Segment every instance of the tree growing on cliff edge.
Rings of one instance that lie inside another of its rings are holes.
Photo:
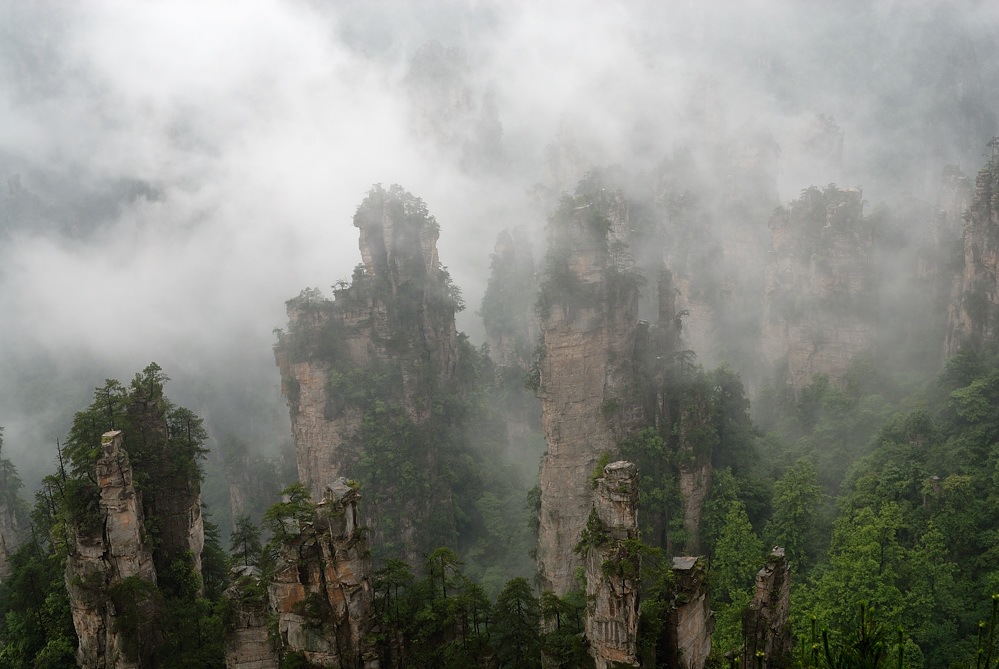
[[[102,536],[96,464],[101,452],[101,435],[110,430],[123,430],[132,461],[133,481],[142,488],[148,537],[155,537],[164,522],[155,503],[178,488],[196,499],[201,478],[200,461],[206,436],[200,419],[188,410],[173,405],[163,394],[164,373],[153,363],[134,379],[128,388],[113,379],[95,389],[93,404],[76,414],[65,449],[58,449],[58,470],[45,478],[36,498],[30,538],[11,558],[11,575],[0,586],[0,669],[68,668],[76,666],[75,650],[78,644],[67,591],[66,562],[72,536],[82,535]],[[215,528],[205,519],[205,543],[198,572],[191,553],[157,554],[160,546],[152,541],[158,574],[158,586],[135,578],[109,583],[93,583],[93,597],[112,600],[120,614],[117,624],[126,651],[147,659],[156,658],[155,666],[214,667],[222,666],[222,619],[214,607],[227,575]],[[16,472],[0,466],[0,471],[12,488]],[[156,611],[156,619],[149,619],[149,611]]]

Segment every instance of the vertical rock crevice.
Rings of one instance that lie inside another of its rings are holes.
[[[360,495],[347,479],[341,477],[327,487],[311,521],[301,522],[291,521],[295,526],[289,528],[289,536],[283,543],[268,590],[270,605],[277,618],[277,632],[284,650],[302,653],[307,661],[318,666],[361,667],[365,669],[377,669],[379,661],[371,636],[374,624],[373,596],[370,555],[365,530],[358,525],[358,503]]]
[[[116,617],[126,614],[125,608],[143,608],[142,613],[149,614],[148,605],[135,598],[128,602],[113,596],[117,587],[129,578],[139,592],[143,586],[156,586],[156,574],[152,552],[145,535],[142,497],[133,484],[133,474],[128,455],[123,447],[123,432],[111,431],[103,435],[96,470],[99,499],[99,514],[96,520],[85,525],[75,524],[71,526],[65,577],[74,624],[79,640],[77,662],[85,669],[122,669],[140,666],[138,658],[139,639],[127,639],[120,632]],[[133,615],[137,612],[129,609],[128,614]]]
[[[948,333],[945,348],[948,355],[955,353],[964,345],[979,352],[999,337],[999,159],[994,154],[988,165],[977,173],[974,197],[964,216],[963,249],[959,272],[948,313]]]
[[[763,568],[756,574],[754,595],[742,618],[744,645],[742,667],[758,666],[756,657],[762,652],[766,666],[775,669],[789,669],[792,665],[793,643],[790,624],[790,594],[791,572],[783,548],[775,547]]]
[[[407,434],[418,435],[435,419],[435,401],[446,391],[453,391],[459,344],[454,315],[462,306],[460,296],[439,260],[436,245],[440,229],[422,201],[396,185],[387,190],[376,185],[359,207],[353,221],[359,231],[360,264],[350,280],[336,283],[331,300],[313,289],[288,302],[288,325],[274,349],[289,407],[299,476],[317,496],[343,472],[354,469],[380,455],[366,452],[363,431],[405,423],[411,427]],[[416,560],[421,545],[415,525],[452,507],[446,487],[433,482],[438,466],[435,448],[416,436],[404,445],[406,456],[430,481],[428,494],[401,499],[400,492],[381,487],[379,477],[369,475],[372,495],[367,522],[382,545],[398,540],[409,548],[408,558]],[[437,546],[445,539],[436,535],[427,540]],[[390,519],[396,527],[385,526]]]
[[[592,498],[588,480],[601,455],[616,453],[618,439],[642,408],[635,384],[634,362],[638,327],[638,292],[640,280],[627,254],[628,208],[623,197],[600,190],[597,195],[565,200],[550,222],[547,267],[539,299],[543,346],[537,366],[539,374],[538,396],[542,404],[542,425],[548,447],[540,475],[541,498],[538,555],[542,587],[564,596],[575,584],[574,576],[580,560],[573,550],[585,525]]]
[[[634,463],[618,461],[604,466],[602,477],[597,479],[593,505],[583,540],[586,583],[587,608],[584,627],[590,653],[597,669],[626,666],[638,667],[638,641],[639,607],[641,599],[641,559],[638,550],[638,471]]]

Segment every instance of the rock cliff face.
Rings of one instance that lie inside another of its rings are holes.
[[[667,631],[667,648],[669,656],[666,660],[668,666],[684,669],[703,669],[711,649],[711,636],[714,626],[714,620],[707,595],[707,583],[704,560],[693,557],[674,557],[673,562],[673,570],[677,580],[677,593],[676,604],[670,615]]]
[[[710,491],[710,485],[713,469],[709,452],[697,452],[690,434],[702,429],[711,421],[708,398],[703,396],[693,396],[682,411],[676,426],[678,434],[679,456],[678,474],[680,493],[683,505],[683,527],[688,537],[685,547],[686,552],[696,554],[700,552],[700,528],[705,502]]]
[[[872,225],[863,215],[862,193],[857,190],[842,190],[831,186],[824,191],[811,187],[787,207],[778,209],[771,218],[772,247],[766,267],[763,336],[765,357],[776,366],[786,365],[788,383],[797,390],[810,383],[814,374],[824,373],[834,382],[840,381],[855,354],[870,350],[874,344],[878,305],[874,234]]]
[[[949,324],[946,350],[949,355],[965,345],[979,351],[986,344],[995,342],[999,331],[999,161],[994,154],[989,164],[978,173],[973,201],[965,214],[963,261],[948,315]]]
[[[586,536],[585,562],[587,606],[585,621],[585,634],[596,668],[639,666],[637,642],[638,638],[639,606],[641,596],[640,557],[625,540],[638,538],[638,472],[634,464],[619,460],[604,467],[603,476],[597,479],[592,514],[587,529],[596,536]]]
[[[790,622],[790,569],[782,548],[775,548],[766,564],[756,575],[756,588],[752,601],[743,615],[742,626],[745,645],[741,665],[747,667],[757,666],[756,657],[760,651],[764,654],[767,668],[786,669],[792,666],[792,640]]]
[[[317,506],[314,521],[289,528],[293,537],[286,542],[278,559],[268,593],[271,607],[278,617],[278,632],[283,649],[303,653],[307,661],[318,666],[346,666],[367,669],[377,669],[379,662],[370,635],[374,623],[370,557],[365,533],[358,525],[358,492],[343,478],[339,478],[325,489],[322,500]]]
[[[538,555],[543,587],[563,596],[573,587],[575,571],[581,561],[573,552],[592,504],[588,479],[601,455],[615,453],[617,438],[642,414],[635,395],[633,364],[638,326],[638,283],[627,255],[628,207],[621,196],[604,195],[567,200],[550,221],[547,267],[539,301],[543,346],[538,366],[543,429],[549,446],[540,473],[541,500]]]
[[[146,541],[142,500],[132,482],[132,469],[123,446],[123,436],[119,430],[104,434],[96,472],[99,491],[99,520],[87,526],[76,525],[71,532],[65,577],[75,628],[80,641],[76,661],[86,669],[139,667],[134,642],[126,640],[118,631],[115,618],[126,613],[136,613],[126,608],[143,605],[134,601],[128,602],[114,596],[115,587],[128,578],[155,585],[156,577],[151,550]]]
[[[384,425],[391,422],[387,415],[411,422],[414,434],[432,418],[433,399],[452,386],[459,351],[453,313],[461,303],[437,255],[438,226],[423,202],[396,185],[387,191],[376,186],[360,206],[353,220],[360,233],[359,247],[363,263],[355,269],[351,283],[338,282],[332,301],[311,290],[288,302],[289,327],[274,349],[282,380],[282,390],[288,400],[300,480],[309,483],[315,497],[344,471],[355,470],[364,453],[361,434],[366,415]],[[403,510],[392,538],[413,545],[414,523],[449,507],[449,500],[440,492],[418,500],[394,500]],[[377,505],[395,493],[379,488],[380,481],[371,476],[372,503],[366,505],[370,526],[381,544],[384,513]],[[436,452],[420,445],[405,445],[419,470],[434,473]],[[384,412],[379,418],[372,417],[375,410]]]
[[[233,572],[233,582],[226,592],[226,596],[232,604],[234,620],[226,638],[225,661],[227,669],[279,669],[279,656],[270,638],[267,625],[269,608],[266,597],[260,597],[257,591],[261,590],[259,570],[254,567],[237,567]]]
[[[21,532],[20,525],[16,516],[12,509],[8,508],[8,505],[0,503],[0,581],[2,581],[9,575],[9,556],[16,550]]]
[[[18,494],[21,487],[21,481],[12,463],[0,455],[0,583],[9,575],[9,557],[17,548],[21,540],[24,527]],[[0,427],[0,449],[3,445],[2,432]]]

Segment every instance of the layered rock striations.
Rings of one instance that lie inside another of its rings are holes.
[[[327,486],[311,520],[302,521],[291,518],[286,521],[285,536],[268,589],[270,605],[277,617],[277,632],[283,650],[301,652],[308,662],[317,666],[335,666],[377,669],[379,661],[371,636],[374,624],[373,592],[370,580],[371,566],[367,540],[358,518],[358,491],[343,477]]]
[[[225,652],[225,664],[227,669],[278,669],[280,663],[278,653],[269,634],[268,622],[269,606],[265,591],[260,583],[260,572],[256,567],[242,566],[233,570],[233,581],[225,594],[233,608],[231,625],[226,637]]]
[[[597,669],[627,666],[639,667],[638,648],[639,606],[641,599],[640,555],[636,549],[638,534],[638,472],[634,464],[622,460],[605,466],[601,477],[597,479],[593,506],[580,546],[584,555],[587,607],[584,626],[587,643]]]
[[[756,575],[754,596],[742,618],[744,645],[742,667],[759,666],[756,659],[761,652],[765,660],[765,666],[777,669],[787,669],[792,666],[793,641],[790,624],[790,589],[791,573],[783,548],[775,547],[765,565]]]
[[[538,555],[542,586],[561,595],[572,589],[579,559],[573,552],[591,507],[591,490],[587,481],[601,455],[616,453],[618,437],[640,420],[641,405],[636,396],[634,363],[638,325],[638,291],[640,282],[627,255],[628,207],[622,196],[601,191],[596,194],[566,200],[550,221],[548,257],[539,302],[543,343],[538,364],[538,395],[542,404],[542,424],[548,447],[540,475],[541,498]]]
[[[104,434],[96,470],[99,499],[98,518],[71,525],[65,576],[75,629],[79,638],[77,661],[84,669],[140,667],[138,653],[141,640],[125,638],[116,619],[122,616],[151,615],[152,604],[137,597],[126,597],[127,591],[141,592],[144,587],[156,586],[156,574],[152,553],[145,532],[142,499],[134,486],[132,468],[123,446],[123,432],[114,431]]]
[[[0,583],[8,576],[10,568],[9,561],[10,556],[15,552],[22,538],[25,527],[25,519],[21,500],[18,496],[22,483],[12,463],[0,455]],[[3,429],[0,427],[0,450],[3,445]]]
[[[9,556],[17,549],[22,531],[15,509],[6,503],[0,502],[0,581],[4,580],[9,574]]]
[[[280,335],[275,354],[290,412],[299,476],[317,495],[343,472],[364,464],[365,479],[371,481],[368,523],[382,544],[392,538],[416,547],[415,525],[433,514],[446,520],[451,503],[445,486],[434,483],[438,466],[436,450],[421,435],[440,414],[435,403],[445,391],[453,390],[459,345],[453,314],[462,304],[446,270],[440,265],[436,245],[439,229],[423,202],[396,185],[387,190],[377,186],[367,195],[354,216],[363,263],[355,269],[351,282],[337,282],[332,301],[315,291],[304,291],[301,297],[288,301],[288,331]],[[379,427],[400,426],[400,436],[390,437],[402,457],[426,479],[429,490],[402,499],[397,491],[384,487],[374,458],[392,456],[365,450],[366,436]],[[392,529],[384,525],[389,514],[399,523]],[[440,545],[441,537],[429,537],[428,541]]]
[[[807,385],[815,374],[826,374],[834,382],[841,380],[854,356],[871,349],[875,341],[878,307],[878,281],[874,227],[864,216],[862,195],[859,190],[842,190],[830,185],[825,191],[808,188],[799,199],[775,211],[770,221],[771,247],[765,273],[765,295],[763,319],[763,337],[765,356],[776,368],[786,367],[787,381],[795,390]]]
[[[676,596],[674,606],[670,613],[666,633],[666,666],[688,669],[703,669],[711,650],[711,636],[714,626],[714,617],[710,607],[704,559],[688,556],[673,558],[673,570],[676,580]]]
[[[999,333],[999,158],[994,154],[988,165],[979,172],[976,179],[974,197],[964,216],[963,251],[948,316],[948,334],[945,346],[947,354],[953,354],[963,346],[979,351],[990,344],[994,344]]]

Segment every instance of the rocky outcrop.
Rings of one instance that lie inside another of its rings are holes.
[[[353,224],[361,231],[359,245],[363,264],[355,269],[351,282],[337,282],[332,301],[311,290],[288,302],[289,329],[281,335],[274,351],[282,379],[282,389],[289,406],[300,480],[308,483],[315,496],[347,470],[356,469],[363,450],[360,433],[366,417],[378,408],[411,423],[414,434],[432,418],[433,400],[446,389],[451,391],[459,349],[453,313],[462,304],[446,270],[440,265],[436,245],[439,229],[423,202],[396,185],[387,190],[376,186],[358,208]],[[415,547],[414,523],[451,507],[444,488],[422,499],[394,500],[401,513],[389,512],[377,505],[396,494],[371,477],[372,504],[367,505],[368,524],[379,540],[384,538],[380,522],[389,514],[397,524],[392,537]],[[421,443],[405,444],[420,471],[436,472],[434,449]],[[375,420],[384,425],[384,414]]]
[[[639,605],[641,597],[640,557],[632,541],[638,538],[638,471],[633,463],[618,461],[605,466],[602,477],[597,479],[592,512],[583,536],[587,603],[585,622],[585,635],[596,669],[605,669],[609,667],[638,666],[638,639]]]
[[[22,483],[12,463],[0,455],[0,583],[8,576],[10,568],[9,559],[20,543],[25,525],[22,510],[22,504],[18,496]],[[0,450],[3,445],[3,430],[0,426]]]
[[[714,619],[707,596],[707,580],[704,561],[700,558],[692,557],[674,557],[673,562],[673,569],[676,579],[676,597],[674,607],[670,614],[667,629],[667,666],[683,669],[703,669],[711,649],[711,636],[714,626]]]
[[[966,213],[963,240],[963,260],[948,314],[949,325],[945,352],[951,355],[964,345],[980,351],[987,344],[994,344],[999,333],[999,160],[994,153],[990,163],[977,174],[974,197]]]
[[[712,472],[711,454],[698,448],[692,433],[703,430],[711,424],[711,410],[708,397],[694,394],[683,407],[676,425],[676,430],[678,437],[678,480],[683,507],[683,527],[688,537],[684,547],[687,553],[699,553],[701,549],[700,542],[700,530],[705,502],[710,491]]]
[[[225,663],[227,669],[278,669],[280,663],[278,654],[270,637],[268,627],[268,615],[269,609],[265,591],[260,582],[260,574],[257,568],[250,566],[241,566],[233,569],[232,584],[225,593],[233,609],[231,625],[226,638],[225,651]]]
[[[120,430],[103,434],[96,470],[99,499],[99,518],[83,519],[71,526],[65,577],[75,629],[79,638],[77,661],[85,669],[121,669],[139,666],[138,651],[141,640],[124,636],[115,620],[120,615],[151,615],[150,603],[141,597],[143,585],[156,585],[156,576],[152,553],[145,536],[142,500],[132,482],[132,470]]]
[[[634,361],[638,323],[638,281],[626,252],[629,227],[628,208],[622,196],[601,191],[596,195],[567,200],[550,221],[548,265],[539,300],[543,346],[538,364],[538,395],[542,404],[542,424],[548,447],[540,475],[541,498],[538,555],[542,587],[562,596],[574,586],[574,574],[581,561],[573,550],[583,529],[592,503],[588,479],[601,455],[615,453],[617,440],[642,413],[634,383]]]
[[[21,534],[20,524],[14,510],[4,503],[0,503],[0,581],[4,580],[9,574],[9,557],[17,548]]]
[[[370,636],[374,622],[370,556],[365,532],[358,524],[358,491],[342,476],[326,488],[321,501],[317,504],[313,522],[293,522],[279,556],[268,592],[271,606],[277,616],[277,630],[283,650],[301,652],[307,661],[316,666],[335,666],[377,669],[379,662]]]
[[[874,344],[878,309],[877,276],[874,227],[863,215],[862,193],[858,190],[843,190],[831,186],[824,191],[814,188],[807,189],[799,199],[776,211],[770,220],[771,250],[766,266],[763,335],[765,357],[778,368],[786,364],[788,383],[797,390],[810,383],[814,374],[825,374],[835,383],[841,380],[854,356],[870,350]]]
[[[792,640],[790,622],[790,568],[783,549],[775,546],[765,566],[756,574],[756,586],[754,596],[742,618],[742,627],[745,646],[742,658],[742,667],[758,667],[756,659],[759,653],[763,653],[766,667],[774,669],[787,669],[792,666]]]

